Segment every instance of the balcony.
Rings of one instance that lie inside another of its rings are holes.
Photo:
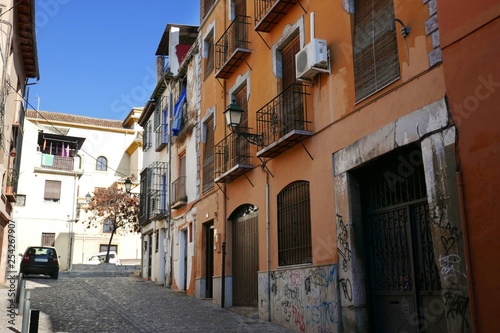
[[[246,58],[251,52],[249,48],[248,33],[248,29],[250,17],[244,16],[237,16],[233,21],[228,28],[215,45],[215,68],[216,72],[215,77],[218,78],[227,79]]]
[[[263,32],[270,32],[287,14],[291,9],[294,5],[298,3],[298,0],[255,0],[255,30]]]
[[[306,86],[298,83],[294,83],[287,88],[271,101],[256,112],[257,122],[257,133],[263,134],[263,141],[257,153],[257,157],[262,158],[274,158],[302,141],[312,135],[312,132],[307,129],[310,123],[307,119],[307,111],[305,98],[308,94],[306,92]]]
[[[185,176],[181,176],[176,180],[172,183],[172,209],[178,209],[186,205],[187,204],[186,183],[186,178]]]
[[[250,162],[250,158],[249,143],[245,138],[234,133],[231,133],[215,145],[215,183],[229,183],[241,175],[254,168],[254,167]]]
[[[41,168],[46,169],[61,171],[74,171],[74,157],[70,157],[54,155],[46,154],[41,154]]]
[[[17,170],[13,168],[12,168],[8,170],[7,177],[7,182],[6,186],[5,193],[4,193],[7,198],[8,202],[16,202],[16,194],[14,189],[16,188],[17,183],[19,175]]]

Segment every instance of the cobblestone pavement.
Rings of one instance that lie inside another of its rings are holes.
[[[31,290],[31,309],[40,309],[39,333],[70,332],[117,332],[124,333],[145,332],[202,333],[217,332],[245,333],[256,332],[285,333],[294,331],[263,320],[253,319],[225,309],[211,302],[184,295],[138,277],[66,276],[62,275],[57,281],[47,278],[26,278],[26,290]],[[0,317],[0,332],[21,332],[22,316],[16,316],[15,326],[8,325],[5,309]],[[8,288],[0,289],[6,300]]]

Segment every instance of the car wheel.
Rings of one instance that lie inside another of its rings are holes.
[[[52,279],[58,279],[58,272],[57,272],[53,274],[51,276]]]

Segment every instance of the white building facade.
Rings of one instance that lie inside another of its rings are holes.
[[[142,271],[143,277],[176,290],[192,293],[194,289],[193,277],[195,242],[194,243],[197,189],[197,171],[198,161],[196,128],[199,102],[196,83],[199,71],[194,60],[197,55],[197,46],[193,45],[197,37],[197,27],[192,26],[168,24],[165,30],[156,53],[157,59],[157,85],[138,122],[144,129],[144,168],[141,174],[141,231],[143,238],[143,264]]]
[[[124,122],[113,120],[100,119],[53,112],[27,110],[24,135],[24,148],[21,157],[21,167],[14,216],[18,230],[17,252],[22,252],[29,245],[44,245],[55,246],[60,257],[61,270],[70,269],[72,264],[85,263],[93,254],[103,251],[108,244],[111,231],[105,224],[96,228],[87,228],[85,208],[87,195],[92,195],[96,188],[106,188],[116,184],[123,186],[125,179],[136,180],[140,164],[140,130],[135,121],[143,110],[134,108]],[[121,234],[118,229],[113,239],[112,247],[121,259],[141,260],[141,242],[139,233]]]

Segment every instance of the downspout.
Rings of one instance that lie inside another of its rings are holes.
[[[473,291],[474,283],[472,272],[469,248],[469,243],[465,209],[464,190],[463,188],[464,186],[461,169],[456,170],[456,178],[458,190],[458,195],[459,205],[461,224],[463,239],[464,249],[464,253],[466,264],[466,272],[469,295],[470,312],[471,320],[471,324],[472,332],[477,332],[477,328],[475,312],[474,289]]]
[[[269,189],[269,174],[270,173],[266,172],[266,214],[266,246],[267,268],[267,280],[268,286],[267,290],[268,304],[268,321],[271,322],[271,289],[270,284],[271,286],[270,279],[270,233],[270,217],[269,208],[270,204]]]
[[[225,282],[226,278],[225,274],[226,258],[227,223],[226,204],[226,185],[224,182],[223,189],[223,212],[222,216],[223,224],[223,231],[222,252],[222,261],[221,274],[222,278],[221,283],[221,307],[223,308],[225,307],[226,289],[226,284]],[[225,108],[227,102],[226,85],[226,80],[224,80],[223,85],[223,107]],[[224,30],[227,26],[227,0],[225,0],[224,3]],[[226,126],[223,126],[224,130],[224,137],[226,137]],[[215,50],[215,43],[214,45],[214,52]]]
[[[170,271],[169,283],[168,287],[171,288],[173,279],[173,265],[172,261],[173,243],[171,232],[172,215],[171,198],[172,189],[171,178],[171,163],[172,159],[171,155],[172,151],[172,147],[171,142],[172,138],[171,133],[172,133],[171,128],[173,108],[173,102],[172,91],[170,88],[169,101],[168,122],[167,127],[168,125],[168,171],[167,175],[168,181],[167,180],[168,188],[168,209],[167,226],[168,238],[170,242],[170,252],[168,258],[169,259]],[[164,78],[165,86],[167,83]]]

